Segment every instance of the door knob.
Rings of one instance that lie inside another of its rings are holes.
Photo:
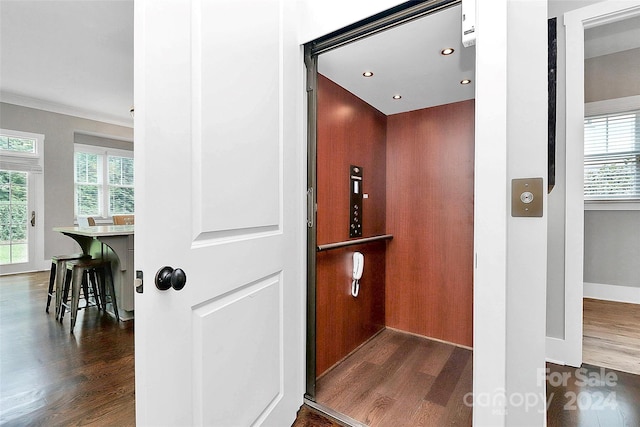
[[[155,284],[158,289],[164,291],[172,288],[176,290],[181,290],[185,286],[186,282],[186,274],[182,269],[178,268],[174,270],[172,267],[166,266],[159,270],[156,274],[155,279]]]

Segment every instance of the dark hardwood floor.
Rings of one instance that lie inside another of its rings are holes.
[[[547,400],[548,404],[547,419],[547,427],[635,427],[640,426],[640,376],[586,364],[579,368],[547,364],[550,371],[547,383]]]
[[[134,322],[118,322],[111,316],[98,311],[95,307],[80,311],[73,335],[69,333],[69,316],[65,316],[63,325],[56,321],[53,305],[48,315],[45,310],[49,272],[0,277],[0,424],[12,426],[40,425],[53,426],[88,425],[135,426],[134,359]]]

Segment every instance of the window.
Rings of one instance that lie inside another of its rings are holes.
[[[75,216],[109,217],[116,214],[134,214],[134,173],[133,152],[99,147],[76,144],[74,160],[75,200]]]
[[[12,153],[25,153],[36,154],[37,142],[37,138],[29,137],[22,137],[14,135],[6,134],[0,134],[0,149]]]
[[[591,116],[584,119],[584,194],[585,200],[603,201],[634,200],[640,199],[640,110],[627,112]]]

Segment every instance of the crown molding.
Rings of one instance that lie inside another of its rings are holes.
[[[68,115],[85,119],[97,121],[126,127],[133,128],[133,118],[129,119],[121,117],[62,104],[21,95],[4,91],[0,91],[0,101],[4,103],[42,110],[60,114]]]

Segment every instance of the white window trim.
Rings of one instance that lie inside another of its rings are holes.
[[[584,114],[585,118],[590,116],[619,113],[627,111],[640,109],[640,95],[632,96],[614,99],[585,103],[585,107]],[[640,201],[636,200],[604,201],[594,200],[584,200],[584,210],[595,211],[613,211],[617,210],[626,211],[630,211],[640,210]]]
[[[7,169],[21,170],[40,174],[43,172],[42,147],[45,137],[43,134],[39,134],[13,130],[5,129],[0,129],[0,134],[35,140],[35,153],[22,152],[0,149],[1,156],[0,163],[0,167]]]
[[[36,140],[34,153],[24,152],[20,152],[8,150],[0,149],[3,156],[18,157],[25,158],[40,159],[42,151],[42,144],[44,140],[44,135],[40,134],[6,129],[0,129],[0,134],[4,135],[13,136],[20,138],[30,139],[34,139]]]
[[[134,153],[132,150],[128,150],[83,144],[74,143],[74,168],[75,166],[75,153],[79,152],[83,153],[94,154],[103,156],[102,179],[101,185],[102,189],[102,198],[101,202],[103,210],[103,216],[94,218],[97,223],[107,224],[111,224],[111,218],[108,213],[109,203],[109,194],[106,190],[108,183],[106,180],[107,176],[107,160],[108,156],[117,156],[121,157],[134,158]],[[75,212],[75,201],[74,203],[74,223],[77,223],[78,218]],[[75,197],[75,177],[74,179],[74,199]]]
[[[598,211],[605,211],[609,210],[613,211],[618,210],[623,211],[627,211],[640,210],[640,202],[636,201],[622,200],[613,202],[609,201],[585,200],[584,211],[592,211],[590,210]]]

